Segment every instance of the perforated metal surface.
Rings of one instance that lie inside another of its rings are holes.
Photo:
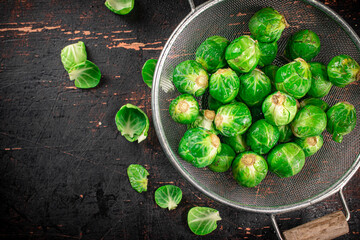
[[[344,137],[343,144],[335,143],[328,132],[324,132],[324,146],[317,154],[308,158],[302,171],[292,178],[281,179],[270,172],[261,184],[254,188],[245,188],[236,184],[232,177],[230,172],[222,173],[215,173],[205,168],[201,169],[196,168],[182,160],[177,153],[178,143],[186,130],[185,126],[175,123],[171,118],[168,112],[169,103],[180,94],[177,90],[169,90],[169,83],[175,66],[182,61],[195,58],[195,52],[198,46],[207,38],[213,35],[220,35],[232,40],[242,35],[249,34],[248,25],[249,20],[254,13],[264,7],[271,6],[284,15],[290,25],[284,32],[278,43],[279,47],[278,56],[274,63],[280,66],[285,63],[281,56],[284,50],[288,37],[295,32],[302,29],[310,29],[316,32],[321,40],[321,50],[319,54],[313,61],[318,61],[326,64],[335,56],[341,54],[347,54],[353,57],[356,61],[360,62],[360,43],[359,39],[344,22],[322,5],[312,6],[315,1],[283,1],[277,0],[269,2],[264,0],[250,1],[225,1],[208,2],[196,9],[196,11],[186,17],[170,38],[161,55],[155,74],[153,86],[152,101],[154,124],[160,141],[169,159],[180,172],[193,184],[212,198],[235,207],[251,211],[273,213],[287,211],[306,206],[322,199],[338,190],[351,176],[359,166],[360,140],[360,128],[358,124],[352,133]],[[356,82],[343,89],[333,87],[329,94],[324,99],[331,105],[341,101],[348,101],[356,107],[358,120],[360,117],[360,83]],[[167,85],[164,92],[162,86]]]

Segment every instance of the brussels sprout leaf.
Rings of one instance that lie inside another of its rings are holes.
[[[191,231],[197,235],[205,235],[210,233],[216,229],[217,227],[217,221],[221,220],[221,218],[218,211],[215,209],[210,208],[206,207],[192,207],[188,213],[188,218],[187,218],[189,229],[190,227]]]
[[[61,54],[61,60],[65,69],[69,72],[70,69],[76,65],[83,62],[87,60],[87,53],[85,48],[85,44],[81,41],[77,42],[79,43],[72,44],[67,46],[62,49]]]
[[[75,80],[75,86],[79,88],[84,88],[84,89],[96,87],[99,84],[101,76],[101,73],[99,69],[95,64],[88,60],[85,61],[76,65],[70,69],[69,74],[70,80]]]
[[[180,202],[182,198],[182,192],[180,188],[176,186],[172,185],[166,185],[159,188],[155,191],[155,200],[157,204],[158,205],[162,208],[168,208],[168,210],[172,210],[175,209]]]
[[[154,59],[148,59],[143,66],[142,71],[142,77],[144,82],[151,88],[152,88],[152,85],[154,73],[156,66],[158,60]]]
[[[127,14],[133,9],[134,5],[134,0],[106,0],[105,5],[108,9],[117,14],[121,15],[125,15]]]
[[[132,164],[128,167],[127,172],[130,183],[133,189],[140,193],[144,191],[147,191],[147,187],[148,181],[147,177],[149,174],[147,170],[142,166],[137,164]]]

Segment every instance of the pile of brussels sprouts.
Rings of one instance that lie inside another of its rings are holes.
[[[288,25],[283,15],[272,8],[263,8],[250,18],[249,27],[252,36],[244,35],[232,41],[220,36],[209,37],[197,48],[195,60],[187,60],[177,65],[173,73],[173,82],[178,91],[182,94],[172,101],[169,108],[170,115],[175,122],[187,125],[188,129],[180,140],[178,152],[182,159],[199,168],[207,167],[214,172],[226,172],[231,168],[234,179],[242,186],[253,187],[259,184],[266,176],[269,170],[281,178],[290,177],[300,172],[305,163],[305,158],[316,153],[323,145],[322,132],[326,129],[331,134],[334,141],[341,143],[344,136],[352,131],[356,124],[356,112],[354,106],[347,102],[340,102],[331,107],[324,101],[320,99],[328,94],[332,86],[344,87],[360,78],[360,68],[358,63],[348,55],[335,56],[327,66],[321,63],[310,61],[320,52],[320,40],[317,34],[310,30],[301,30],[289,38],[284,55],[290,62],[280,67],[271,64],[277,55],[277,43],[283,31]],[[201,109],[195,97],[201,97],[206,109]]]

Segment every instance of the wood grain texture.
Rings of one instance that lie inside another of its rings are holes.
[[[157,58],[168,38],[177,25],[190,11],[187,0],[172,1],[158,0],[148,0],[136,1],[134,9],[129,15],[119,16],[112,13],[103,4],[104,0],[0,0],[0,114],[1,118],[0,143],[1,160],[0,173],[0,239],[65,239],[272,239],[276,239],[268,215],[239,211],[209,199],[182,178],[167,159],[161,148],[152,124],[151,91],[141,80],[141,67],[148,58]],[[77,89],[69,79],[60,61],[60,52],[63,47],[79,40],[85,41],[89,59],[98,65],[103,75],[99,86],[90,90]],[[114,118],[116,111],[127,102],[141,107],[149,117],[151,126],[147,140],[139,144],[127,142],[116,129]],[[281,230],[289,229],[342,208],[337,196],[332,196],[324,201],[302,210],[281,215],[277,217]],[[187,211],[194,206],[206,206],[218,209],[223,220],[219,222],[217,230],[204,237],[193,236],[186,223]],[[344,189],[352,215],[349,223],[350,233],[339,239],[360,239],[360,172],[358,171]],[[157,207],[154,201],[154,190],[165,184],[175,184],[183,190],[183,199],[176,211],[168,211]],[[343,1],[327,0],[322,1],[337,12],[360,34],[360,13],[358,0]],[[134,191],[128,182],[125,168],[132,163],[140,163],[150,172],[148,192],[140,194]],[[205,1],[196,0],[197,5]]]

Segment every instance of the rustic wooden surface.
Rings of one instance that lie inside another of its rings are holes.
[[[1,117],[0,144],[1,159],[0,174],[0,239],[43,239],[47,238],[104,239],[275,239],[269,216],[240,211],[211,200],[184,180],[168,161],[159,144],[152,124],[151,113],[151,92],[142,81],[140,70],[143,64],[148,58],[157,58],[170,34],[190,10],[186,0],[173,1],[157,0],[138,0],[132,13],[126,16],[119,16],[112,13],[103,5],[104,0],[0,0],[0,113]],[[98,65],[103,75],[100,85],[96,89],[86,90],[76,89],[61,65],[60,52],[63,47],[77,40],[83,40],[86,44],[89,59]],[[137,105],[146,111],[151,123],[148,139],[140,144],[126,142],[116,129],[114,118],[116,112],[125,102]],[[186,223],[187,211],[194,206],[208,206],[218,209],[223,219],[213,233],[204,237],[196,237],[189,230]],[[281,215],[277,218],[281,229],[289,229],[342,208],[336,195],[303,210]],[[351,233],[339,239],[359,239],[360,223],[360,172],[358,171],[344,189],[352,215],[349,223]],[[166,183],[175,184],[183,189],[183,200],[176,211],[169,212],[156,206],[153,195],[155,189]],[[326,0],[325,3],[337,12],[360,34],[360,2],[356,0]],[[148,193],[138,194],[131,188],[126,175],[126,168],[131,163],[143,164],[150,172]],[[197,0],[197,4],[205,1]]]

